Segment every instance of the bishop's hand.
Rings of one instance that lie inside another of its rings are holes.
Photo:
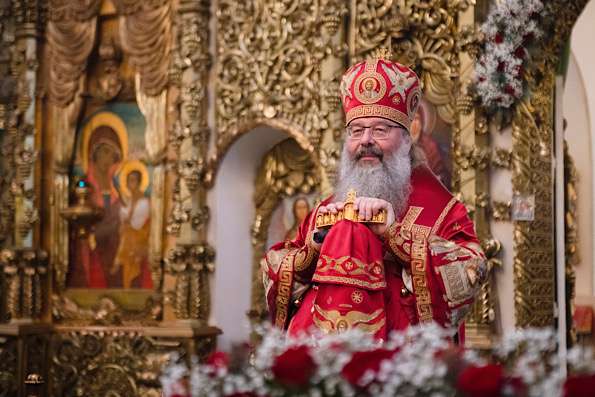
[[[387,214],[386,222],[383,224],[373,224],[369,225],[370,229],[377,235],[382,236],[390,225],[395,222],[395,214],[392,204],[385,200],[371,197],[356,197],[354,204],[354,208],[358,213],[359,219],[365,222],[372,219],[373,216],[378,214],[381,210],[385,210]],[[343,202],[334,202],[324,206],[320,206],[317,213],[322,215],[329,213],[335,214],[344,209],[345,203]]]
[[[385,233],[389,226],[395,222],[395,213],[392,204],[385,200],[377,198],[367,197],[357,197],[354,203],[354,208],[358,213],[358,218],[364,222],[372,219],[373,216],[378,214],[381,210],[385,210],[387,215],[386,218],[386,222],[382,224],[370,224],[369,227],[375,234],[381,236]]]
[[[316,215],[323,215],[329,213],[335,214],[344,209],[344,202],[333,202],[335,203],[330,203],[326,205],[319,206],[318,210]],[[323,241],[317,241],[314,237],[317,233],[324,232],[316,228],[312,234],[311,240],[309,243],[312,247],[318,251],[320,251],[321,246]],[[323,240],[326,233],[321,236]]]

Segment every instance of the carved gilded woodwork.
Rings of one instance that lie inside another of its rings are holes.
[[[37,43],[36,36],[41,5],[36,1],[7,3],[0,8],[0,48],[2,55],[0,62],[1,83],[0,96],[0,127],[3,131],[1,142],[2,159],[0,163],[2,174],[0,181],[0,242],[7,246],[30,246],[32,242],[32,232],[39,219],[39,212],[35,202],[36,198],[36,186],[33,171],[37,156],[34,137],[35,91],[37,84]]]
[[[587,2],[586,0],[576,0],[568,2],[545,2],[548,15],[556,15],[547,30],[551,35],[545,40],[541,40],[542,47],[536,51],[538,55],[527,72],[527,80],[531,96],[517,106],[513,115],[512,127],[513,149],[512,157],[513,165],[513,195],[535,195],[534,221],[514,221],[514,260],[515,322],[518,327],[539,326],[553,326],[555,322],[554,313],[555,291],[555,249],[553,215],[554,207],[552,166],[553,156],[553,144],[555,74],[561,48],[567,41],[576,20]]]
[[[264,289],[260,272],[260,262],[265,252],[269,228],[273,212],[285,198],[291,197],[299,194],[306,195],[314,192],[320,187],[321,177],[321,172],[314,162],[311,154],[305,151],[292,139],[286,139],[272,148],[263,158],[256,178],[254,198],[255,204],[255,218],[251,229],[253,253],[252,270],[251,303],[250,316],[252,321],[257,323],[265,319],[267,314]]]
[[[17,395],[19,388],[18,366],[19,360],[18,343],[18,339],[14,337],[8,338],[2,337],[4,338],[0,338],[0,391],[1,389],[0,396],[5,397]]]
[[[66,294],[62,295],[53,295],[51,303],[52,307],[52,316],[55,323],[64,323],[70,326],[80,326],[111,325],[115,326],[132,324],[135,325],[154,326],[161,320],[162,310],[162,298],[160,294],[151,294],[144,301],[143,306],[139,309],[133,309],[119,303],[116,299],[125,300],[126,296],[130,297],[133,293],[130,292],[118,294],[99,294],[94,300],[95,302],[88,307],[83,307],[77,303],[75,299]],[[94,293],[89,295],[93,297]]]
[[[205,226],[208,221],[208,209],[205,204],[204,179],[210,133],[207,120],[207,83],[211,60],[209,49],[209,1],[182,1],[178,7],[177,16],[179,21],[175,35],[176,44],[170,71],[171,81],[178,91],[174,109],[171,119],[169,139],[173,154],[170,160],[173,182],[172,202],[167,219],[167,232],[175,236],[181,243],[197,242],[204,239]]]
[[[497,222],[510,221],[511,219],[511,212],[512,204],[510,201],[506,202],[502,201],[493,201],[491,204],[492,219]]]
[[[38,252],[32,249],[3,249],[0,253],[0,290],[4,291],[3,297],[0,308],[0,319],[5,320],[28,319],[37,319],[41,317],[47,290],[47,254],[42,251]]]
[[[0,396],[4,397],[25,396],[47,396],[46,382],[49,364],[49,333],[52,327],[46,324],[22,322],[18,324],[0,324]]]
[[[214,263],[215,255],[214,250],[207,245],[202,244],[187,244],[183,245],[178,243],[175,248],[169,251],[165,260],[165,271],[175,277],[175,285],[173,289],[166,291],[167,297],[167,302],[173,306],[176,317],[180,319],[192,319],[199,320],[203,325],[207,322],[210,309],[210,295],[209,276],[214,270]]]
[[[214,348],[216,332],[209,330],[198,340],[183,336],[172,337],[167,335],[168,329],[164,327],[156,328],[137,328],[119,329],[99,327],[87,330],[75,330],[67,328],[59,328],[51,341],[50,395],[55,396],[77,395],[92,396],[161,396],[159,378],[163,365],[174,360],[189,360],[191,354],[202,358]]]
[[[291,136],[306,150],[313,152],[322,140],[323,134],[329,128],[337,129],[336,114],[340,120],[338,89],[338,81],[345,65],[339,59],[345,51],[345,44],[334,39],[341,34],[339,22],[347,11],[342,1],[325,1],[283,2],[271,0],[259,0],[251,2],[238,2],[230,0],[223,0],[217,4],[217,47],[215,113],[217,129],[215,158],[212,163],[213,168],[238,136],[260,124],[265,124],[286,132]]]
[[[492,155],[491,164],[496,167],[511,170],[512,166],[512,151],[508,149],[498,148],[494,148]]]
[[[575,266],[579,265],[581,261],[578,244],[579,237],[578,214],[578,200],[577,189],[579,180],[578,173],[575,163],[568,150],[568,146],[566,141],[564,141],[564,170],[565,196],[564,200],[565,220],[565,250],[566,298],[567,339],[573,344],[577,342],[576,330],[573,324],[572,318],[574,311],[574,299],[576,295],[576,277]]]

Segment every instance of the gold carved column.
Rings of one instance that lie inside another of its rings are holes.
[[[514,221],[514,256],[515,322],[518,327],[555,326],[556,275],[554,220],[554,178],[552,165],[554,149],[554,116],[555,76],[562,46],[567,42],[575,22],[588,0],[543,2],[550,17],[551,25],[545,26],[546,39],[540,41],[542,46],[536,51],[537,56],[527,74],[528,84],[531,94],[528,100],[520,103],[514,111],[512,127],[513,149],[512,155],[513,173],[513,194],[521,196],[533,195],[535,199],[534,221]],[[558,312],[562,313],[565,308],[558,308]]]
[[[7,395],[22,397],[44,392],[45,386],[49,326],[42,322],[47,306],[47,254],[39,248],[39,195],[40,189],[38,155],[40,148],[39,134],[35,128],[37,107],[36,96],[38,92],[38,35],[42,29],[43,9],[40,1],[15,1],[0,6],[0,45],[2,56],[0,63],[0,136],[1,147],[0,175],[0,390]],[[33,388],[28,388],[26,382],[34,378],[40,382]]]
[[[214,252],[205,239],[209,216],[209,211],[206,205],[206,190],[210,182],[205,170],[210,134],[207,117],[208,101],[207,88],[211,59],[209,48],[209,1],[191,1],[181,0],[178,6],[176,17],[175,43],[170,72],[175,89],[169,123],[171,148],[170,159],[173,181],[171,201],[167,223],[167,231],[175,243],[165,257],[165,286],[168,290],[167,299],[171,306],[165,314],[167,320],[189,320],[206,327],[210,309],[210,276],[214,270]]]

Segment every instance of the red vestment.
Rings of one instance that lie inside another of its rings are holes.
[[[412,189],[407,208],[396,222],[390,226],[383,237],[376,236],[365,225],[344,220],[334,225],[327,236],[319,254],[308,242],[314,229],[317,207],[303,221],[294,240],[278,243],[269,250],[262,262],[263,277],[267,303],[274,323],[294,335],[316,328],[326,333],[357,328],[384,340],[390,330],[401,330],[412,324],[435,321],[445,327],[457,327],[471,307],[476,293],[487,274],[485,260],[471,221],[463,204],[457,201],[426,166],[419,166],[412,172]],[[330,197],[323,204],[333,201]]]

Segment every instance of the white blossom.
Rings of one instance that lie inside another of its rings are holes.
[[[393,332],[383,344],[371,336],[355,330],[333,335],[318,334],[291,339],[275,328],[261,329],[262,339],[251,358],[238,369],[234,367],[229,369],[198,364],[195,360],[190,370],[181,364],[171,364],[164,369],[161,381],[165,397],[182,392],[183,379],[189,379],[192,397],[208,397],[250,392],[260,396],[288,396],[288,390],[275,383],[272,368],[276,358],[289,348],[306,345],[315,364],[315,372],[301,391],[291,390],[292,396],[324,397],[330,395],[352,396],[377,395],[382,397],[403,396],[454,396],[456,392],[449,366],[453,363],[441,358],[443,353],[450,352],[461,367],[486,365],[489,361],[478,352],[468,349],[463,351],[452,344],[452,331],[446,330],[435,324],[420,326],[413,326],[402,332]],[[551,329],[526,329],[509,332],[494,347],[490,355],[504,366],[507,377],[521,378],[526,387],[529,396],[558,397],[562,395],[563,379],[557,348],[556,333]],[[359,388],[353,386],[344,378],[342,371],[356,352],[372,351],[380,348],[396,352],[392,357],[381,362],[377,371],[368,369],[359,380]],[[574,348],[568,351],[567,359],[572,367],[584,373],[595,373],[595,362],[592,353],[586,349]],[[507,384],[502,391],[502,396],[515,396],[513,384]],[[171,362],[178,363],[179,359],[175,358]]]
[[[539,0],[503,0],[494,6],[480,29],[487,36],[485,46],[475,66],[475,89],[482,105],[488,108],[509,108],[526,94],[522,77],[519,73],[520,68],[525,64],[530,53],[525,46],[525,40],[530,34],[536,39],[542,36],[543,32],[538,25],[535,16],[544,12],[543,3]],[[524,55],[520,57],[515,54],[517,50]]]

